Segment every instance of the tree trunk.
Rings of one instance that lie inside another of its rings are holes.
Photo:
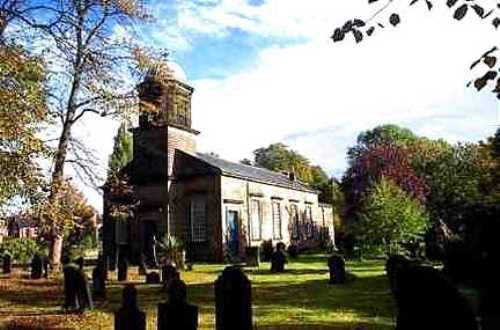
[[[60,267],[60,263],[61,259],[63,242],[63,236],[61,235],[55,235],[52,239],[50,243],[49,250],[49,259],[52,269],[56,269]]]

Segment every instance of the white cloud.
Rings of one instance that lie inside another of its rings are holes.
[[[358,45],[348,38],[343,43],[333,44],[328,38],[334,26],[352,17],[367,17],[373,10],[363,1],[312,1],[268,0],[262,6],[254,7],[241,0],[205,1],[203,6],[197,1],[178,0],[175,12],[168,15],[153,33],[159,38],[163,35],[175,35],[182,48],[196,47],[191,51],[200,51],[190,39],[193,34],[209,37],[231,38],[228,28],[237,28],[267,36],[305,38],[305,42],[298,45],[277,44],[261,51],[253,66],[246,71],[220,80],[199,80],[191,82],[196,89],[193,100],[193,127],[202,131],[199,140],[199,150],[214,151],[223,157],[236,161],[249,156],[252,150],[270,143],[284,141],[319,164],[337,173],[345,166],[345,152],[347,147],[353,144],[358,133],[379,124],[391,122],[408,126],[418,134],[445,138],[453,142],[459,140],[475,141],[493,132],[498,124],[498,104],[488,92],[477,93],[464,87],[469,77],[468,66],[484,51],[491,47],[497,36],[489,24],[472,16],[460,23],[454,22],[448,9],[437,6],[431,13],[427,13],[425,6],[408,11],[402,10],[403,21],[400,26],[377,31],[374,36]],[[115,132],[109,125],[100,123],[88,137],[89,144],[100,152],[104,163],[112,147],[112,138]],[[92,194],[91,201],[99,204],[99,198]]]

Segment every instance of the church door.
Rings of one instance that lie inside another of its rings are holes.
[[[233,210],[227,210],[227,219],[228,251],[231,259],[237,258],[239,254],[239,219],[238,212]]]

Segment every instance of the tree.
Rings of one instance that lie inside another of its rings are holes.
[[[113,151],[109,159],[108,166],[108,176],[114,176],[118,175],[119,171],[125,167],[133,158],[133,138],[132,134],[128,130],[126,124],[122,123],[119,128],[114,140],[114,144]]]
[[[334,31],[331,37],[334,42],[341,42],[348,34],[352,34],[357,44],[367,37],[371,37],[376,31],[384,28],[390,25],[395,27],[401,23],[401,17],[397,12],[393,12],[381,19],[380,16],[384,15],[392,6],[401,1],[387,0],[385,4],[380,8],[369,18],[365,20],[357,18],[348,20],[342,27],[337,27]],[[460,21],[469,13],[475,14],[480,19],[490,23],[496,30],[500,25],[500,18],[499,12],[500,6],[496,5],[491,2],[483,5],[480,0],[475,1],[471,0],[460,1],[456,0],[447,0],[445,5],[453,11],[453,19]],[[475,61],[471,65],[470,70],[481,64],[488,71],[480,77],[468,82],[467,86],[474,86],[479,91],[491,83],[493,86],[492,92],[500,99],[500,77],[498,74],[499,62],[496,55],[499,47],[495,46],[485,52]],[[410,0],[409,6],[426,3],[425,4],[430,12],[434,7],[435,0]],[[379,3],[379,0],[368,0],[369,4]]]
[[[428,188],[424,180],[416,173],[411,164],[407,150],[403,147],[392,144],[372,144],[362,153],[349,160],[349,166],[342,180],[342,185],[348,205],[347,218],[354,218],[360,206],[367,193],[384,178],[389,179],[400,188],[422,204],[425,202]]]
[[[90,151],[85,148],[85,144],[75,138],[74,132],[75,124],[87,115],[92,113],[104,116],[123,113],[136,108],[136,100],[135,85],[127,85],[127,69],[140,65],[145,66],[151,64],[143,52],[138,51],[130,43],[118,37],[115,32],[120,27],[125,29],[138,21],[143,21],[147,17],[141,0],[111,0],[107,1],[95,0],[47,0],[42,4],[35,0],[24,0],[24,10],[16,6],[3,6],[0,10],[3,16],[12,17],[17,24],[37,32],[42,41],[41,45],[47,45],[44,51],[51,65],[47,83],[48,92],[48,104],[51,115],[60,119],[60,133],[58,137],[51,175],[50,193],[48,203],[53,203],[55,210],[60,189],[64,190],[65,165],[70,163],[84,180],[97,186],[94,169],[98,165]],[[49,232],[50,240],[49,254],[52,265],[57,267],[60,263],[63,235],[61,229],[65,227],[60,221],[68,221],[62,217],[54,217],[54,222]]]
[[[358,216],[358,220],[354,225],[354,232],[357,240],[364,251],[379,251],[384,250],[389,255],[402,249],[405,244],[413,244],[422,240],[423,236],[428,225],[428,217],[424,209],[419,202],[415,200],[407,193],[398,187],[399,186],[387,178],[382,178],[370,191],[367,197],[363,200],[363,204]]]
[[[299,180],[309,184],[313,188],[320,192],[319,198],[321,202],[332,202],[332,186],[328,176],[320,166],[311,164],[309,160],[304,156],[293,150],[291,150],[285,145],[281,143],[274,143],[265,148],[260,148],[254,151],[255,160],[252,165],[279,172],[292,172],[296,174]],[[252,161],[250,163],[246,165],[251,165]]]
[[[45,75],[43,63],[39,58],[29,56],[23,48],[14,44],[8,44],[0,41],[0,210],[15,198],[25,200],[32,200],[40,194],[40,189],[43,183],[43,177],[36,159],[48,156],[48,150],[38,134],[40,129],[48,121],[45,103],[45,90],[43,84]]]

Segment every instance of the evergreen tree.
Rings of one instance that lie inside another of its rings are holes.
[[[113,152],[110,156],[108,164],[108,177],[117,175],[119,171],[125,167],[133,158],[133,139],[132,134],[128,132],[127,125],[122,123],[119,128],[114,140],[114,145]]]

